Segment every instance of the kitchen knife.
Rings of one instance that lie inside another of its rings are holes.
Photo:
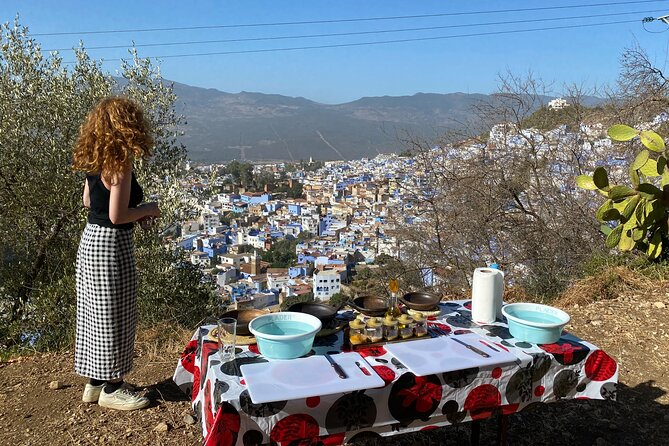
[[[325,353],[324,355],[325,357],[334,369],[339,376],[340,378],[344,379],[348,378],[346,374],[343,370],[340,365],[335,362],[329,354]]]
[[[486,358],[490,358],[490,355],[479,349],[456,338],[457,337],[451,337],[451,339],[459,343],[464,346],[468,349],[475,353],[476,353]]]

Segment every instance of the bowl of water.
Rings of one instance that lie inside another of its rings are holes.
[[[297,312],[279,312],[266,314],[255,318],[249,323],[249,330],[255,336],[260,353],[268,359],[291,359],[300,357],[306,354],[311,350],[316,333],[321,329],[322,323],[317,317],[309,314]]]
[[[502,306],[502,312],[507,320],[510,333],[516,339],[537,344],[547,344],[556,342],[561,336],[562,331],[564,327],[570,320],[570,316],[565,312],[557,308],[545,305],[533,303],[513,303]]]

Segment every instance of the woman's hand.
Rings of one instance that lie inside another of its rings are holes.
[[[142,204],[140,207],[145,214],[145,217],[160,217],[161,213],[157,202],[149,202]]]

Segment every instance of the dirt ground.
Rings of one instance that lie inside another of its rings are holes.
[[[509,445],[667,445],[669,441],[669,285],[657,283],[636,285],[609,299],[592,301],[592,287],[565,296],[556,303],[573,316],[568,330],[604,349],[619,362],[618,402],[577,400],[544,405],[533,411],[510,416]],[[72,352],[44,354],[18,358],[0,364],[0,444],[39,445],[153,445],[188,446],[201,444],[200,430],[192,417],[189,401],[170,380],[180,352],[179,341],[159,347],[150,340],[138,342],[135,368],[128,380],[147,393],[153,402],[150,408],[135,412],[118,412],[83,403],[80,398],[85,381],[73,373]],[[383,445],[453,445],[468,444],[469,424],[420,433],[400,435],[383,441]],[[496,419],[481,423],[481,445],[495,444],[497,428]],[[59,381],[61,388],[50,389],[51,381]],[[183,332],[183,346],[190,335]]]

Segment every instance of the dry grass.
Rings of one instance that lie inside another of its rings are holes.
[[[149,327],[140,327],[138,330],[135,347],[138,353],[146,357],[150,362],[160,362],[165,361],[174,362],[174,358],[178,358],[184,347],[188,342],[193,334],[193,330],[166,323],[162,323]]]

